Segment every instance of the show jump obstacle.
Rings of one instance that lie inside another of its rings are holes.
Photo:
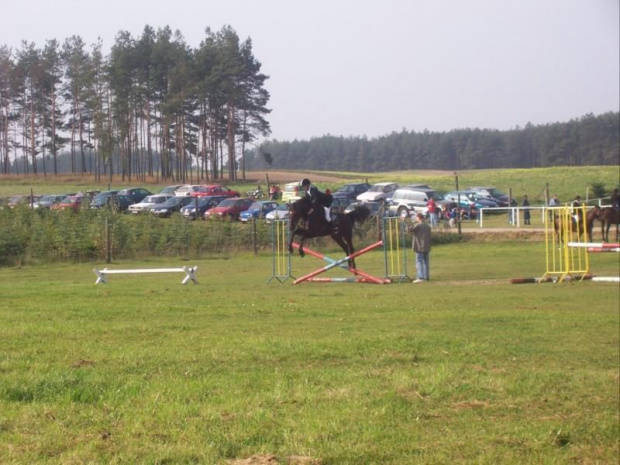
[[[191,267],[184,266],[180,268],[166,268],[144,269],[121,269],[111,270],[106,268],[101,270],[97,269],[93,270],[97,277],[96,284],[103,283],[107,283],[106,276],[114,274],[133,274],[156,273],[170,273],[181,272],[186,274],[186,275],[181,284],[186,285],[191,280],[194,284],[198,284],[196,277],[197,266]]]
[[[565,280],[582,279],[590,274],[589,259],[586,248],[578,247],[569,247],[569,243],[582,243],[582,237],[587,237],[585,220],[579,224],[574,221],[574,214],[586,218],[586,206],[576,207],[563,206],[565,207],[554,207],[546,209],[545,228],[546,272],[542,278],[550,278],[554,281],[561,282]]]
[[[383,284],[397,282],[410,282],[407,271],[405,236],[405,223],[399,218],[384,218],[382,225],[382,239],[354,253],[340,259],[334,259],[309,248],[305,246],[304,251],[308,254],[329,264],[299,278],[295,279],[292,273],[291,256],[287,249],[290,236],[288,220],[277,220],[272,223],[273,265],[272,275],[268,282],[275,280],[281,283],[292,277],[294,285],[304,282],[342,283],[351,282]],[[386,275],[382,277],[374,276],[358,268],[348,267],[349,260],[356,258],[378,248],[383,246]],[[350,277],[316,277],[334,268],[339,267],[354,275]],[[294,248],[299,249],[299,244],[293,243]]]
[[[599,243],[587,242],[587,226],[585,221],[579,223],[573,220],[575,215],[586,218],[586,206],[576,207],[565,206],[549,208],[546,211],[545,231],[546,251],[546,274],[535,282],[557,282],[590,279],[603,282],[620,282],[619,277],[591,277],[590,270],[589,253],[612,252],[620,252],[620,243]],[[514,280],[515,283],[527,281]]]

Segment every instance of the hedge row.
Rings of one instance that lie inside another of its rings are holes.
[[[268,250],[272,248],[272,227],[263,221],[257,221],[255,228],[250,224],[227,221],[190,221],[177,214],[167,219],[158,218],[151,215],[137,215],[119,214],[104,210],[87,210],[76,212],[66,211],[54,212],[46,210],[39,211],[24,207],[0,210],[0,265],[9,265],[56,261],[83,261],[106,260],[107,254],[108,230],[111,247],[111,257],[115,259],[125,259],[161,256],[200,258],[216,254]],[[379,226],[376,221],[372,221],[354,230],[357,249],[378,239]],[[451,242],[458,238],[452,235],[434,235],[434,244]],[[335,247],[335,243],[328,244],[329,238],[319,241],[318,247]]]

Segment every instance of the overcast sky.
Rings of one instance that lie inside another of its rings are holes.
[[[137,38],[147,24],[156,29],[167,25],[182,32],[189,46],[197,48],[207,26],[216,32],[226,25],[232,26],[242,40],[251,37],[255,57],[263,64],[262,71],[270,77],[266,86],[270,93],[272,137],[279,140],[306,139],[327,134],[375,137],[404,129],[418,131],[446,131],[458,128],[493,128],[502,130],[526,125],[565,121],[590,113],[599,114],[620,109],[620,63],[619,0],[183,0],[0,0],[0,44],[18,48],[23,39],[43,47],[47,38],[63,41],[71,35],[79,35],[90,45],[100,37],[108,51],[118,31],[125,30]]]

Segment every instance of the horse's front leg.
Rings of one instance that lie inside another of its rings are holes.
[[[289,237],[290,235],[288,246],[289,254],[292,254],[293,252],[293,245],[295,232],[294,230],[290,230],[289,233]]]
[[[304,245],[305,237],[306,236],[301,236],[299,242],[299,254],[302,258],[305,257]]]
[[[604,242],[609,242],[609,232],[611,225],[612,224],[608,222],[605,226],[604,237]]]
[[[302,233],[301,233],[299,229],[294,229],[296,230],[291,231],[290,235],[289,246],[289,253],[293,254],[293,249],[294,249],[293,245],[295,236],[299,236],[298,247],[300,256],[303,257],[305,256],[305,253],[303,249],[306,236]]]

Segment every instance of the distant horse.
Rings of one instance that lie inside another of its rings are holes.
[[[289,252],[292,253],[294,237],[299,235],[299,253],[302,258],[305,254],[303,247],[305,239],[317,237],[331,236],[348,256],[355,252],[352,239],[354,223],[363,223],[368,217],[371,211],[365,206],[357,206],[352,212],[336,214],[332,225],[325,220],[325,214],[322,207],[313,205],[312,200],[308,197],[303,197],[291,204],[289,222],[290,233]],[[348,263],[351,268],[356,267],[352,258]]]
[[[601,222],[601,233],[604,241],[609,243],[609,230],[612,224],[615,224],[616,228],[616,243],[619,238],[619,234],[620,212],[612,207],[606,207],[601,209],[600,213],[599,218]]]
[[[583,211],[581,208],[577,210],[578,221],[570,214],[569,228],[569,232],[575,232],[579,238],[585,233],[589,242],[593,241],[592,240],[593,225],[595,220],[600,219],[601,209],[597,206],[587,211],[585,218],[585,223],[584,225]],[[562,240],[563,230],[563,226],[561,223],[559,216],[554,216],[554,226],[555,232],[560,240]]]

